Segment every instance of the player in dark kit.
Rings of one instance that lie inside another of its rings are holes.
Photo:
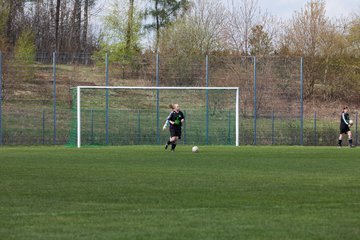
[[[168,120],[170,124],[170,128],[169,126],[170,132],[170,139],[165,146],[165,149],[167,149],[170,144],[172,145],[171,150],[172,151],[174,151],[176,146],[176,143],[178,139],[181,139],[181,129],[182,125],[185,120],[185,117],[183,113],[181,112],[178,104],[174,104],[173,107],[174,107],[174,111],[169,115]]]
[[[350,130],[351,124],[350,126],[350,121],[349,112],[348,114],[349,109],[348,107],[344,107],[341,115],[340,126],[340,133],[338,141],[339,148],[340,147],[342,146],[342,142],[343,134],[347,134],[348,136],[349,147],[353,147],[352,142],[352,134]]]

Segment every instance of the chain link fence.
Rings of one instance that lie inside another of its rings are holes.
[[[234,55],[186,56],[165,56],[147,52],[139,56],[125,57],[115,62],[109,61],[108,55],[98,57],[88,54],[38,53],[35,57],[0,55],[0,79],[1,85],[0,108],[0,145],[58,145],[69,143],[73,115],[71,109],[74,100],[70,88],[78,86],[179,86],[240,87],[240,145],[336,145],[339,131],[340,114],[342,107],[335,103],[325,103],[325,109],[318,99],[322,96],[314,95],[310,98],[304,98],[304,92],[308,84],[308,77],[304,72],[307,59],[297,58],[269,57],[259,58]],[[211,100],[203,103],[203,115],[214,116],[221,111],[224,116],[224,97],[217,93]],[[168,111],[167,106],[172,100],[181,104],[182,99],[176,98],[159,103],[154,109],[157,113],[151,127],[156,130],[164,119],[163,113]],[[137,119],[139,110],[145,110],[142,105],[146,100],[137,99],[136,101],[127,101],[117,102],[122,110],[130,110]],[[155,131],[151,136],[146,136],[147,142],[141,142],[141,132],[136,125],[133,135],[138,137],[127,144],[158,144],[159,131]],[[351,109],[351,117],[355,123],[352,128],[354,143],[358,144],[358,109]],[[233,144],[228,139],[229,131],[225,129],[221,142],[212,139],[201,142],[205,144]],[[206,121],[207,127],[196,130],[196,134],[207,135],[216,129],[216,125]],[[183,100],[189,106],[188,102],[192,103],[191,94]],[[190,113],[193,109],[184,109]],[[317,89],[322,86],[312,86]],[[120,143],[126,145],[126,141]]]

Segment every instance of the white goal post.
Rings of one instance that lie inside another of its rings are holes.
[[[113,89],[136,90],[232,90],[236,91],[236,95],[235,100],[236,104],[235,109],[236,109],[235,116],[235,142],[236,146],[239,146],[239,87],[150,87],[128,86],[77,86],[76,89],[77,100],[76,105],[77,113],[76,111],[77,119],[77,147],[80,148],[81,146],[81,91],[85,89],[102,89],[109,90]]]

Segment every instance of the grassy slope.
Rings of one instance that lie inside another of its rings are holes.
[[[190,152],[191,146],[179,146],[176,153],[165,152],[161,147],[139,147],[72,149],[60,147],[8,148],[0,148],[0,236],[4,239],[237,239],[241,238],[246,239],[357,239],[360,233],[360,191],[360,173],[359,148],[354,149],[287,147],[200,147],[201,151],[198,155]]]

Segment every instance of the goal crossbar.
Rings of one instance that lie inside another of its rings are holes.
[[[81,146],[81,89],[115,89],[136,90],[236,90],[236,103],[235,130],[236,146],[239,146],[239,91],[239,87],[151,87],[129,86],[78,86],[71,89],[76,89],[77,95],[77,147],[80,148]]]
[[[149,87],[129,86],[78,86],[76,87],[71,88],[74,89],[120,89],[139,90],[158,90],[156,89],[163,90],[239,90],[239,88],[237,87]]]

